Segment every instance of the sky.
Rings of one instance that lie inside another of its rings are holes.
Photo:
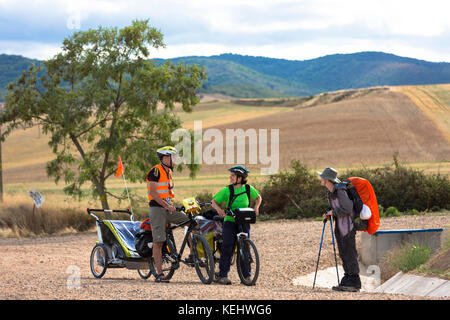
[[[99,27],[123,27],[131,24],[134,19],[149,19],[151,26],[160,30],[164,36],[165,49],[151,50],[151,58],[171,58],[183,56],[207,56],[228,53],[296,60],[311,59],[331,54],[367,51],[381,51],[407,57],[436,62],[450,62],[450,1],[446,0],[282,0],[150,0],[146,1],[130,0],[22,0],[18,1],[0,0],[0,53],[15,54],[41,60],[48,59],[59,52],[63,40],[74,32]]]

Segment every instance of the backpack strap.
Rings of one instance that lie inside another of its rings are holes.
[[[362,209],[363,203],[356,189],[352,183],[350,182],[349,181],[346,185],[346,190],[347,194],[352,201],[353,203],[353,207],[355,215],[355,219],[358,218],[360,213]]]
[[[355,186],[350,182],[352,181],[347,180],[347,184],[346,189],[348,195],[350,199],[353,203],[353,208],[355,216],[353,218],[353,223],[355,226],[356,230],[361,231],[367,230],[368,222],[360,219],[360,215],[363,205],[363,203],[357,191]]]
[[[234,185],[229,185],[228,187],[230,192],[230,196],[228,204],[228,209],[231,209],[231,206],[237,197],[243,194],[247,194],[248,199],[250,204],[250,185],[246,184],[245,185],[245,191],[237,194],[234,194]]]

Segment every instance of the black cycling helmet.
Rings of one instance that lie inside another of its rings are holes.
[[[244,178],[247,178],[250,171],[243,166],[239,165],[237,165],[228,169],[228,171],[235,173],[235,174]]]

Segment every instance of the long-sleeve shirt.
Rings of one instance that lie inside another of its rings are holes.
[[[336,219],[336,223],[340,233],[343,236],[347,235],[354,228],[353,221],[354,213],[352,200],[348,196],[345,185],[335,184],[332,192],[328,192],[327,196],[329,204],[334,215]]]

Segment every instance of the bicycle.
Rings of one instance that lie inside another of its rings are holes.
[[[191,267],[195,267],[198,276],[203,284],[210,284],[214,278],[214,259],[209,245],[206,239],[201,235],[196,232],[196,228],[197,224],[194,219],[193,215],[199,211],[204,204],[198,202],[193,199],[186,199],[182,202],[187,205],[176,207],[176,211],[181,211],[187,214],[189,220],[183,223],[174,225],[169,225],[166,229],[166,241],[162,251],[162,256],[163,272],[167,272],[165,279],[171,279],[176,271],[180,266],[181,262]],[[178,253],[172,229],[187,225],[187,229],[179,252]],[[182,259],[182,255],[187,244],[190,236],[192,240],[194,259],[193,264],[185,259]],[[150,271],[156,278],[158,275],[154,263],[153,257],[150,257],[148,261]]]
[[[248,286],[252,286],[255,285],[259,275],[260,264],[259,255],[255,244],[249,237],[248,233],[244,232],[242,224],[252,224],[256,222],[256,218],[255,211],[250,208],[244,208],[242,209],[226,209],[225,212],[235,218],[238,228],[238,232],[236,238],[235,250],[232,259],[232,264],[236,263],[238,274],[242,283]],[[221,258],[216,256],[216,253],[220,252],[222,241],[221,237],[215,237],[214,242],[214,247],[213,249],[215,262],[218,263]],[[214,220],[223,222],[224,217],[220,216],[214,216]],[[245,277],[246,272],[249,276]]]

